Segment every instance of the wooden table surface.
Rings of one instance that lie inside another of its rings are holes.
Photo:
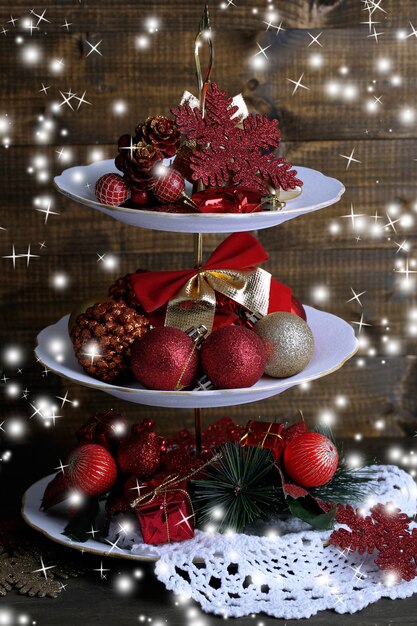
[[[204,615],[193,601],[185,605],[175,606],[175,597],[153,576],[153,564],[133,562],[112,558],[103,558],[85,554],[79,556],[80,564],[86,568],[86,574],[80,578],[68,580],[66,589],[55,599],[28,598],[12,591],[0,603],[0,625],[2,610],[9,609],[14,611],[16,616],[26,614],[39,626],[72,626],[78,622],[86,626],[137,624],[141,615],[151,619],[154,626],[173,625],[205,626],[224,622],[223,618]],[[249,626],[274,625],[279,626],[308,623],[313,625],[364,626],[417,625],[417,594],[409,599],[396,601],[382,600],[353,615],[339,615],[330,611],[322,612],[308,620],[276,620],[262,615],[237,619],[236,623]],[[58,448],[46,445],[40,441],[33,441],[30,445],[21,447],[16,453],[13,464],[8,468],[4,466],[0,488],[1,508],[0,519],[19,514],[21,493],[36,480],[49,473],[57,455],[64,452]],[[389,463],[389,450],[399,445],[407,452],[417,447],[416,439],[403,439],[373,438],[359,442],[348,440],[344,442],[345,452],[359,453],[374,462]],[[131,596],[123,596],[115,590],[115,581],[119,573],[130,573],[138,569],[144,572]],[[100,573],[92,571],[101,566],[110,569],[107,580],[100,580]]]

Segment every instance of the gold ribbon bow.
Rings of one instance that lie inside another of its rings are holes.
[[[196,274],[189,278],[177,294],[168,302],[165,321],[165,325],[179,328],[185,331],[189,328],[204,325],[210,333],[213,326],[216,305],[216,291],[253,312],[258,312],[265,316],[268,312],[271,274],[261,268],[256,268],[251,270],[211,269],[199,268]]]

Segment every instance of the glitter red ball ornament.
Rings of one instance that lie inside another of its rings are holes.
[[[113,173],[109,173],[102,176],[96,183],[95,190],[96,198],[100,203],[112,206],[119,206],[125,202],[131,195],[130,189],[125,180],[120,175]]]
[[[186,333],[179,329],[171,327],[159,327],[151,330],[136,342],[132,350],[131,365],[133,373],[139,382],[147,388],[161,390],[180,390],[191,385],[197,374],[198,358],[196,347],[193,341]]]
[[[98,444],[85,444],[72,451],[67,461],[68,466],[65,470],[65,474],[69,488],[87,496],[97,496],[109,491],[115,482],[117,477],[117,467],[114,459],[107,449]]]
[[[335,473],[338,466],[339,457],[337,449],[333,441],[320,433],[312,432],[306,432],[290,440],[285,447],[284,456],[284,464],[285,470],[291,480],[298,485],[307,488],[319,487],[329,482]]]
[[[154,432],[154,425],[152,420],[145,420],[141,423],[134,426],[130,437],[120,443],[117,454],[117,462],[121,471],[125,474],[133,474],[138,477],[144,477],[151,476],[158,468],[160,464],[161,453],[166,449],[166,444],[165,440]]]
[[[252,331],[240,326],[225,326],[216,330],[206,339],[201,349],[201,364],[204,371],[215,386],[220,389],[249,387],[255,384],[263,374],[266,361],[266,354],[262,340]]]
[[[154,195],[161,203],[173,203],[179,200],[185,189],[185,184],[184,177],[178,172],[174,170],[168,170],[167,173],[162,175],[156,179],[152,189]]]

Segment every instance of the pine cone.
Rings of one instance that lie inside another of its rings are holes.
[[[71,333],[75,354],[80,364],[88,374],[105,382],[112,382],[126,375],[130,369],[130,363],[131,349],[135,341],[148,331],[149,325],[148,319],[120,301],[118,302],[107,302],[96,304],[77,317],[76,321]]]
[[[115,160],[115,164],[118,169],[124,173],[128,183],[132,187],[138,189],[145,189],[151,186],[153,180],[150,176],[150,170],[159,162],[163,161],[163,154],[159,148],[151,144],[148,144],[144,141],[138,141],[129,135],[124,135],[119,138],[118,146],[119,153]]]
[[[130,277],[133,275],[130,273],[118,278],[109,288],[109,296],[114,300],[119,302],[121,301],[141,315],[146,315],[144,310],[139,301],[138,301],[131,284]],[[141,273],[147,270],[137,269],[135,273]]]
[[[161,151],[164,157],[170,157],[174,155],[179,145],[180,138],[180,134],[173,120],[165,116],[157,115],[148,117],[144,123],[140,124],[136,127],[136,141],[141,141],[154,146]]]

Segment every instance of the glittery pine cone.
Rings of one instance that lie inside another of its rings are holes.
[[[80,364],[89,375],[105,382],[112,382],[121,378],[130,371],[130,363],[131,349],[135,341],[146,333],[149,327],[149,320],[120,301],[99,303],[89,308],[76,319],[76,323],[71,332],[71,338],[74,346],[75,354]]]
[[[130,273],[118,278],[109,288],[109,295],[114,301],[122,302],[142,315],[146,314],[143,308],[137,298],[132,287],[130,277],[133,275]],[[137,269],[135,273],[138,274],[147,270]]]
[[[179,145],[180,138],[180,134],[173,120],[165,116],[157,115],[148,117],[144,123],[140,124],[136,128],[136,141],[142,141],[149,145],[152,145],[159,149],[165,157],[170,157],[175,154]]]
[[[156,146],[133,138],[129,135],[122,135],[118,142],[118,147],[119,153],[115,160],[115,164],[118,169],[124,173],[128,183],[132,187],[138,189],[146,189],[153,183],[149,173],[155,165],[163,160],[163,152]]]

